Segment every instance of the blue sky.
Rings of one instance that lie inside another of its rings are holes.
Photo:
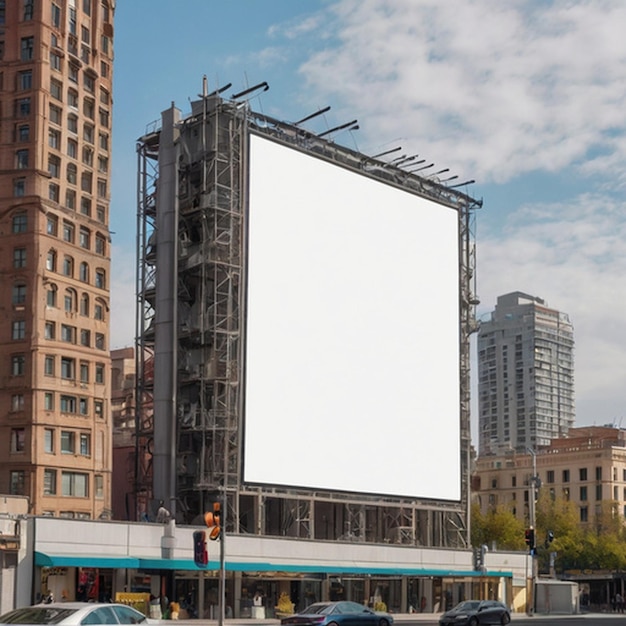
[[[462,180],[477,180],[468,190],[485,202],[476,219],[479,315],[492,311],[497,295],[517,290],[544,298],[548,305],[569,313],[575,327],[577,424],[621,424],[626,411],[626,213],[623,208],[626,177],[626,4],[621,0],[454,0],[119,0],[115,17],[114,117],[111,225],[113,236],[112,349],[133,343],[137,140],[173,101],[185,114],[202,89],[202,77],[206,74],[210,90],[233,83],[226,95],[266,80],[271,88],[252,102],[253,109],[292,122],[330,104],[331,110],[308,126],[318,132],[358,118],[360,130],[335,136],[334,140],[371,155],[400,145],[406,155],[417,154]]]

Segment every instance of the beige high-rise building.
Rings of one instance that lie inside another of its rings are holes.
[[[111,448],[109,326],[110,249],[109,236],[109,196],[111,129],[114,0],[0,0],[0,493],[29,496],[32,513],[69,517],[107,517],[111,498]]]

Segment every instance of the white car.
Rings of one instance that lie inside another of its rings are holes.
[[[59,602],[57,603],[46,603],[15,609],[0,616],[0,625],[9,624],[27,624],[31,625],[44,624],[56,624],[62,626],[135,624],[154,624],[154,620],[148,619],[144,614],[129,606],[121,604],[73,602]]]

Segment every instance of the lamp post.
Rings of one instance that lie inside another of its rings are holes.
[[[540,485],[540,481],[537,475],[536,458],[536,453],[534,449],[527,447],[527,451],[532,457],[532,475],[530,479],[529,510],[529,523],[531,531],[532,540],[529,546],[529,552],[531,556],[531,585],[530,602],[527,607],[527,613],[531,616],[534,612],[536,585],[537,571],[536,546],[536,492]]]

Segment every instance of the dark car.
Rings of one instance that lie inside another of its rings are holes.
[[[389,626],[394,623],[392,616],[386,613],[373,611],[365,606],[355,602],[345,601],[337,602],[323,602],[312,604],[301,612],[285,618],[281,619],[281,625],[292,626],[365,626],[369,625],[376,626]]]
[[[440,626],[461,625],[473,626],[491,624],[508,624],[511,619],[509,610],[503,603],[496,601],[487,601],[470,600],[461,602],[457,606],[443,614],[439,621]]]

